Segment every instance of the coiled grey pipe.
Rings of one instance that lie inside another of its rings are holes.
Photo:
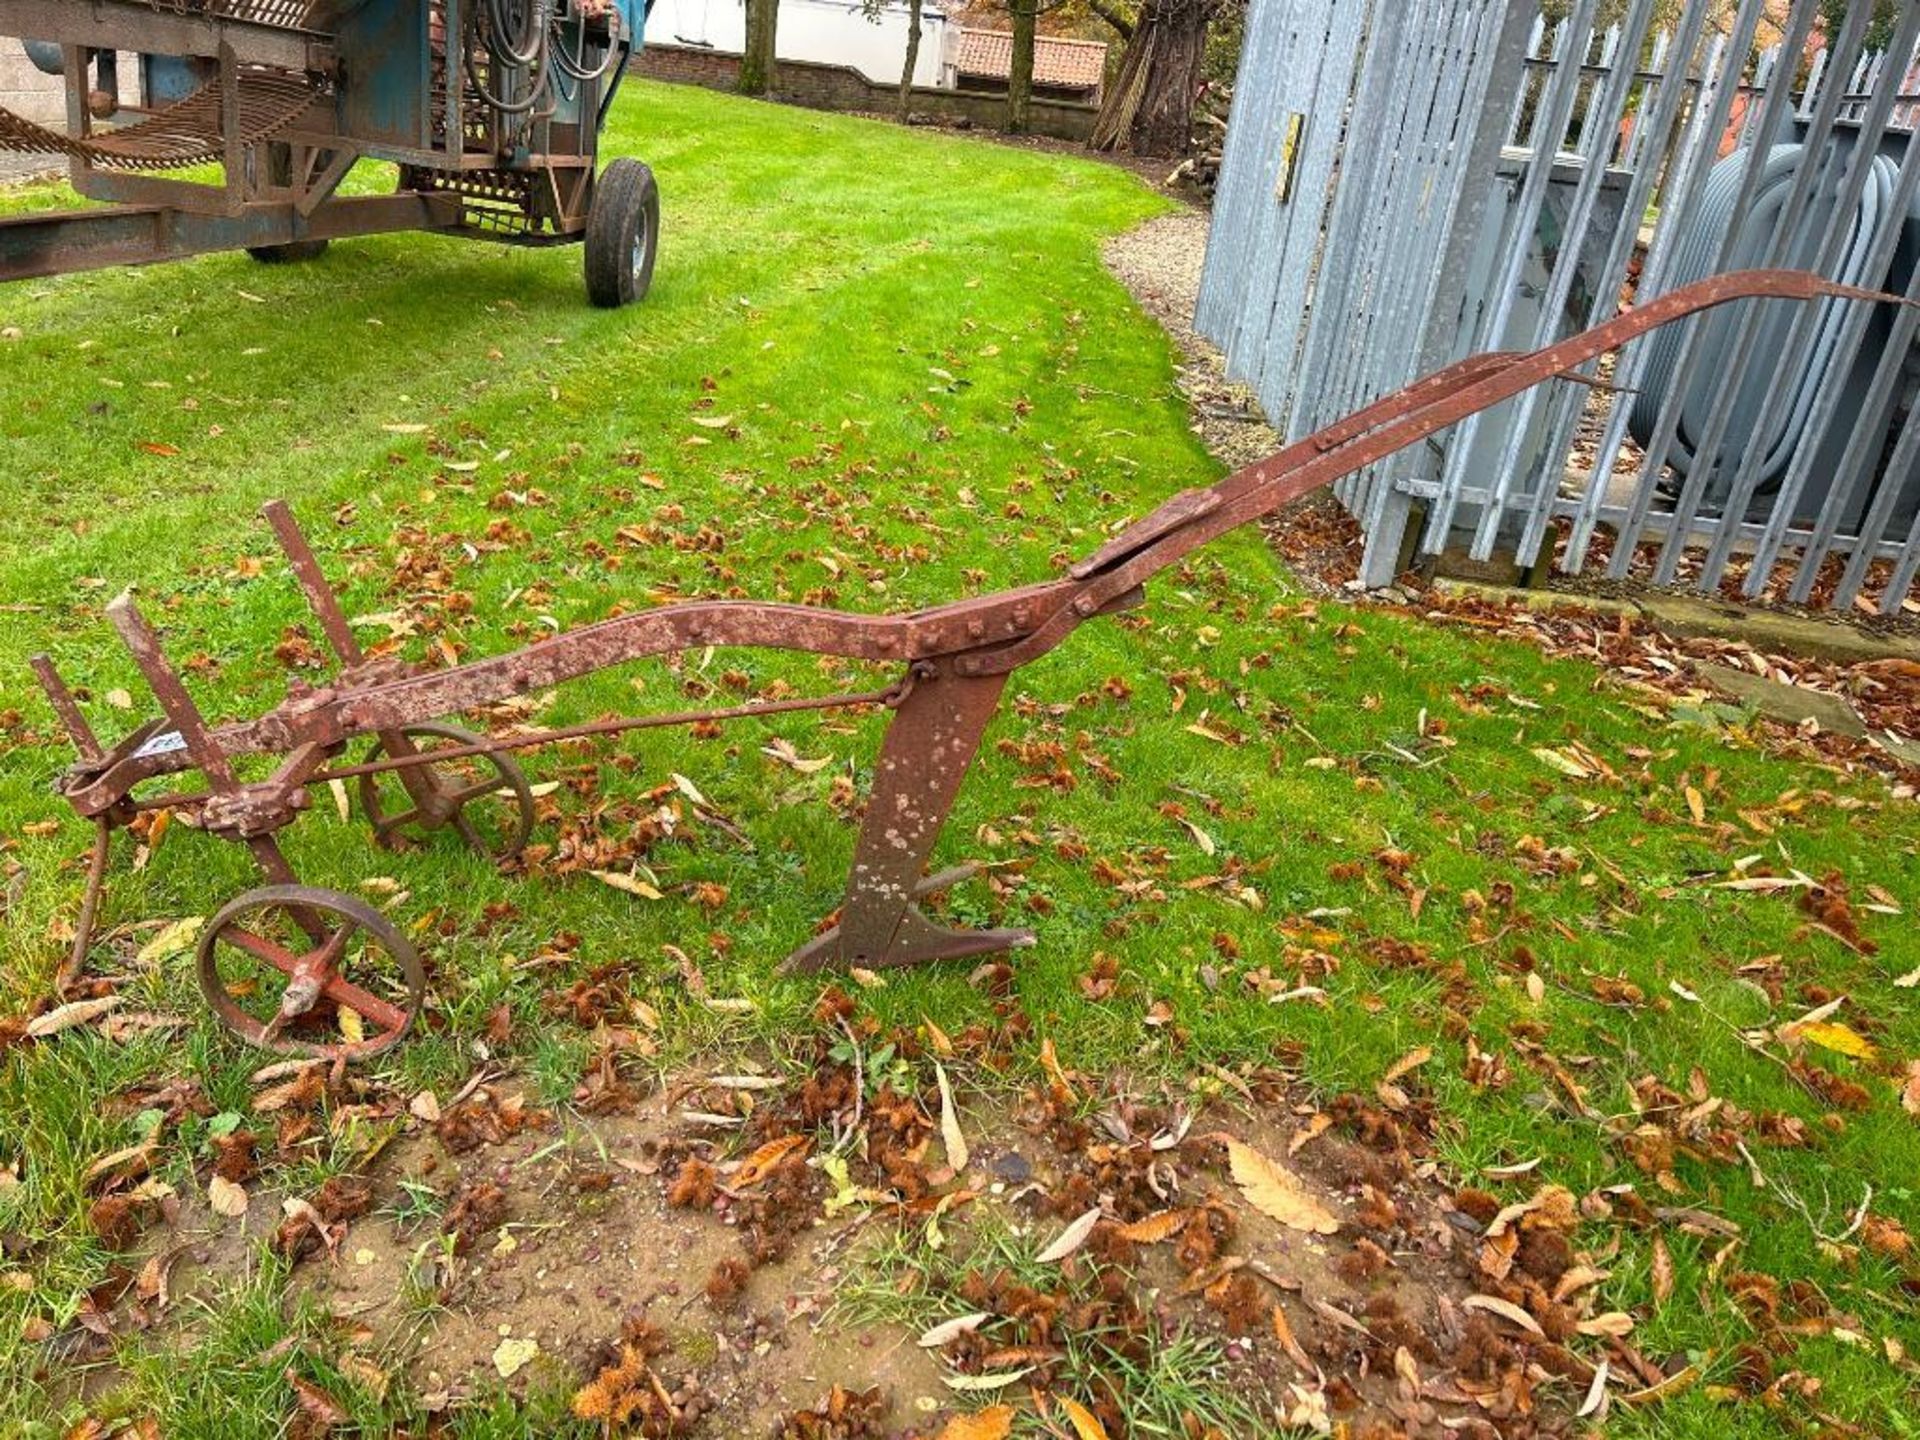
[[[1794,318],[1784,315],[1764,321],[1758,337],[1759,355],[1743,376],[1741,394],[1727,432],[1730,446],[1765,446],[1758,494],[1771,493],[1797,448],[1822,385],[1841,383],[1852,357],[1837,354],[1844,318],[1840,306],[1821,301],[1812,339],[1787,403],[1774,415],[1759,414]],[[1739,218],[1733,212],[1748,152],[1738,149],[1717,163],[1706,179],[1695,224],[1680,240],[1668,279],[1673,288],[1705,277],[1723,235],[1737,223],[1740,232],[1726,268],[1739,269],[1761,263],[1800,164],[1820,162],[1801,144],[1782,144],[1770,149],[1751,211]],[[1667,403],[1681,404],[1681,420],[1667,461],[1677,474],[1687,474],[1698,457],[1693,443],[1733,365],[1737,317],[1709,316],[1696,376],[1684,396],[1672,395],[1682,338],[1677,327],[1657,333],[1650,339],[1646,370],[1629,418],[1629,429],[1638,443],[1647,444]],[[1899,168],[1885,156],[1874,156],[1855,214],[1848,219],[1846,250],[1830,279],[1871,289],[1884,277],[1866,274],[1874,236],[1886,219]],[[1816,224],[1797,237],[1781,265],[1811,267],[1822,239]],[[1844,157],[1834,156],[1830,164],[1837,182]],[[1717,476],[1712,498],[1725,498]]]

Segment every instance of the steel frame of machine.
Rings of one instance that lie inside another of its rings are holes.
[[[45,67],[56,48],[68,106],[65,131],[52,132],[0,111],[0,148],[65,154],[76,192],[107,207],[0,218],[0,281],[244,248],[262,260],[308,259],[333,239],[395,231],[432,231],[524,246],[587,242],[589,291],[596,304],[621,304],[640,297],[650,280],[658,229],[658,199],[650,171],[628,158],[596,176],[599,133],[645,24],[643,0],[87,0],[0,0],[0,34],[23,38]],[[395,194],[341,195],[339,187],[360,160],[382,160],[401,167]],[[124,50],[140,54],[145,108],[122,107],[115,56]],[[220,166],[220,182],[206,183],[173,172],[206,162]]]

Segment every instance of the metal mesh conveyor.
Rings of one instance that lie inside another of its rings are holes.
[[[215,82],[151,116],[120,128],[76,138],[0,109],[0,150],[36,154],[61,154],[115,170],[163,170],[214,160],[223,154],[220,87]],[[267,140],[292,125],[320,95],[306,76],[260,68],[242,68],[238,85],[241,138],[248,144]]]

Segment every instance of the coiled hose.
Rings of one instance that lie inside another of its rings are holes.
[[[474,24],[481,29],[490,60],[489,79],[503,69],[527,69],[532,79],[527,95],[518,100],[509,100],[486,87],[475,68],[473,45],[463,45],[465,65],[470,84],[485,103],[503,116],[523,116],[532,113],[546,95],[549,85],[548,46],[555,0],[519,0],[519,25],[509,10],[516,0],[488,0],[485,6],[472,12]]]
[[[1756,359],[1743,376],[1723,442],[1722,455],[1762,448],[1759,495],[1773,492],[1804,434],[1816,398],[1825,385],[1842,383],[1853,356],[1837,353],[1846,318],[1844,302],[1824,301],[1818,304],[1810,343],[1786,353],[1798,307],[1768,307],[1751,348]],[[1801,222],[1783,259],[1766,258],[1801,164],[1821,162],[1805,145],[1783,144],[1770,148],[1750,211],[1738,218],[1734,211],[1749,153],[1744,147],[1715,164],[1704,184],[1700,208],[1690,229],[1681,235],[1664,288],[1677,288],[1711,273],[1722,238],[1739,225],[1733,248],[1721,269],[1735,270],[1768,264],[1814,269],[1828,228],[1820,222],[1823,192],[1817,190],[1808,208],[1813,223]],[[1648,445],[1669,402],[1681,405],[1680,421],[1666,461],[1678,475],[1691,470],[1725,376],[1734,370],[1744,316],[1730,311],[1706,317],[1694,378],[1683,397],[1671,394],[1683,336],[1681,327],[1670,327],[1649,337],[1645,374],[1629,416],[1629,431],[1642,446]],[[1887,221],[1899,169],[1888,157],[1875,155],[1847,230],[1843,254],[1826,276],[1841,283],[1873,289],[1885,277],[1866,274],[1874,237]],[[1785,402],[1770,414],[1761,414],[1781,362],[1798,368]],[[1703,497],[1710,503],[1726,499],[1737,467],[1726,465]],[[1844,157],[1833,155],[1828,169],[1837,185]]]

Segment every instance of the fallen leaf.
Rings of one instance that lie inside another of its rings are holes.
[[[501,1341],[492,1354],[492,1363],[501,1379],[510,1378],[534,1359],[541,1351],[536,1339],[511,1337]]]
[[[1493,1314],[1507,1320],[1534,1335],[1544,1338],[1544,1332],[1536,1320],[1521,1307],[1498,1297],[1482,1294],[1468,1296],[1461,1304],[1463,1309],[1478,1310]]]
[[[655,886],[628,873],[602,870],[589,870],[589,874],[615,889],[650,900],[659,900],[663,898],[662,894]]]
[[[425,1123],[432,1124],[437,1123],[441,1117],[441,1108],[436,1095],[432,1090],[423,1090],[414,1096],[409,1103],[408,1109],[411,1114]]]
[[[1171,1209],[1156,1212],[1119,1228],[1117,1233],[1124,1239],[1134,1244],[1149,1245],[1160,1243],[1178,1233],[1188,1221],[1192,1212],[1185,1209]]]
[[[26,1034],[31,1038],[45,1038],[70,1028],[88,1023],[111,1011],[122,1003],[120,996],[108,996],[94,999],[71,1002],[57,1007],[31,1020],[26,1027]]]
[[[1576,1413],[1579,1419],[1604,1412],[1607,1397],[1606,1386],[1609,1375],[1609,1361],[1603,1356],[1595,1368],[1594,1375],[1582,1404]]]
[[[1652,1245],[1651,1281],[1654,1298],[1657,1304],[1663,1304],[1673,1293],[1675,1281],[1674,1263],[1669,1249],[1663,1237],[1656,1235]]]
[[[1808,1042],[1830,1051],[1865,1060],[1875,1059],[1877,1051],[1871,1042],[1844,1024],[1836,1022],[1819,1021],[1781,1027],[1780,1039],[1785,1040],[1796,1039]]]
[[[1621,1396],[1622,1402],[1629,1405],[1653,1403],[1665,1400],[1685,1390],[1698,1380],[1703,1372],[1699,1363],[1689,1365],[1655,1385]]]
[[[936,1078],[941,1100],[940,1128],[949,1166],[958,1174],[965,1171],[970,1159],[970,1153],[958,1120],[957,1112],[948,1078],[943,1067],[936,1062]]]
[[[1015,1411],[1012,1405],[1000,1404],[966,1415],[953,1417],[940,1432],[938,1440],[1003,1440],[1010,1434]],[[953,1386],[953,1378],[947,1381]]]
[[[149,965],[183,952],[193,945],[204,922],[204,917],[192,916],[176,920],[165,926],[138,951],[135,958],[138,964]]]
[[[917,1342],[921,1348],[939,1348],[964,1334],[970,1333],[994,1317],[988,1312],[974,1312],[936,1324],[921,1334]]]
[[[751,1153],[730,1181],[734,1188],[747,1188],[765,1181],[794,1151],[803,1151],[811,1145],[810,1137],[800,1134],[790,1134],[767,1142]]]
[[[1036,1257],[1037,1263],[1050,1264],[1064,1260],[1082,1247],[1101,1218],[1100,1206],[1096,1205],[1079,1216],[1069,1224],[1059,1237]]]
[[[1631,1333],[1635,1323],[1632,1316],[1622,1311],[1612,1311],[1578,1322],[1577,1329],[1580,1334],[1590,1336],[1606,1336],[1614,1338],[1621,1338]]]
[[[215,1213],[227,1218],[238,1218],[246,1213],[251,1199],[244,1187],[216,1173],[208,1182],[208,1201]]]
[[[999,1389],[1016,1382],[1030,1373],[1035,1367],[1028,1366],[1012,1371],[943,1377],[945,1384],[953,1390],[963,1392],[977,1392]],[[1003,1430],[997,1433],[1004,1435],[1007,1431]]]
[[[1535,747],[1531,752],[1540,762],[1568,777],[1583,780],[1595,778],[1596,772],[1572,757],[1560,751],[1544,747]]]
[[[1382,1083],[1391,1083],[1431,1060],[1434,1052],[1431,1047],[1423,1045],[1415,1049],[1395,1062],[1382,1077]]]
[[[324,1391],[303,1379],[289,1369],[282,1376],[294,1391],[299,1409],[309,1422],[306,1433],[323,1435],[336,1428],[347,1424],[350,1418],[346,1411]]]
[[[1300,1344],[1282,1307],[1276,1304],[1272,1309],[1271,1322],[1276,1338],[1285,1352],[1303,1372],[1311,1372],[1316,1368],[1311,1359]]]
[[[692,417],[695,424],[707,429],[723,429],[732,423],[734,417],[729,414],[716,416],[710,415],[697,415]]]
[[[1055,1396],[1073,1427],[1078,1440],[1109,1440],[1108,1432],[1094,1414],[1076,1400],[1065,1396]]]
[[[1291,1228],[1318,1234],[1331,1234],[1339,1230],[1340,1222],[1328,1209],[1308,1194],[1296,1176],[1244,1143],[1229,1137],[1226,1141],[1232,1177],[1250,1203],[1261,1212]]]

